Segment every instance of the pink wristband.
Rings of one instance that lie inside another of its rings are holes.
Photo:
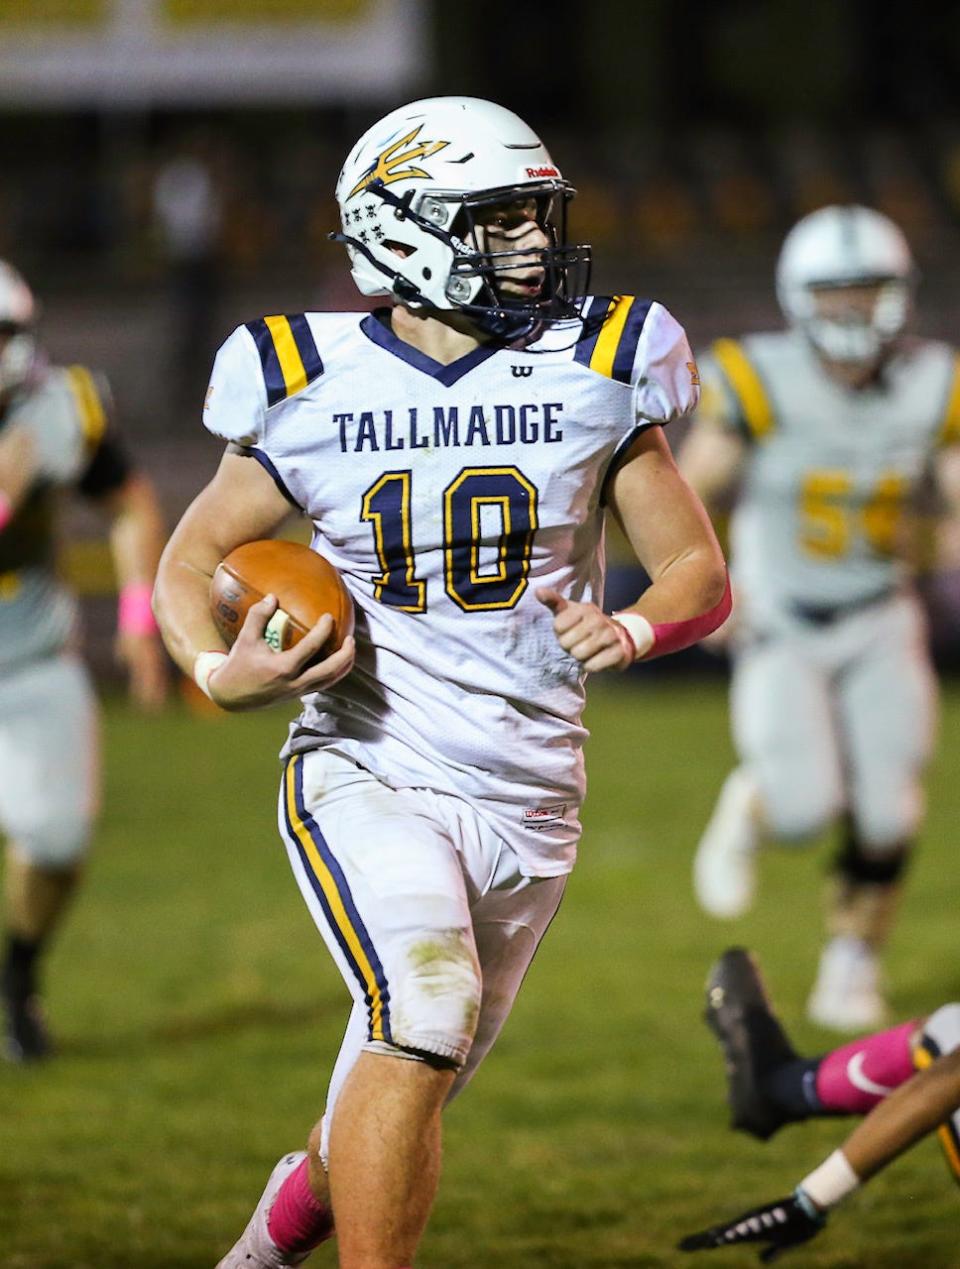
[[[13,517],[13,509],[12,504],[8,496],[0,491],[0,531],[3,530]]]
[[[706,612],[695,617],[675,622],[648,622],[638,614],[629,612],[613,614],[614,620],[618,620],[630,634],[637,649],[637,660],[644,660],[678,651],[691,646],[711,633],[725,621],[731,612],[732,598],[729,577],[727,577],[724,594],[718,604]],[[639,620],[651,628],[653,636],[652,644],[646,641],[638,642],[631,623]]]
[[[151,604],[152,590],[151,585],[144,583],[131,583],[122,588],[119,595],[118,610],[118,631],[122,634],[128,634],[138,636],[153,634],[158,631]]]
[[[647,656],[658,656],[678,651],[693,645],[718,628],[729,617],[732,607],[732,595],[728,576],[727,575],[724,593],[719,603],[706,612],[695,617],[678,622],[652,623],[655,639],[653,646]]]

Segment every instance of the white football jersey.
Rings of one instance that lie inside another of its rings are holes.
[[[905,521],[927,476],[937,447],[960,441],[960,362],[955,350],[943,342],[906,340],[885,366],[878,382],[859,391],[843,387],[827,373],[802,332],[787,331],[718,340],[701,362],[705,406],[750,441],[751,451],[731,526],[732,568],[747,620],[861,604],[895,590],[908,576],[910,566],[902,555]]]
[[[54,653],[69,640],[76,622],[76,603],[58,575],[56,560],[55,503],[58,489],[74,484],[83,477],[106,433],[111,404],[107,384],[82,366],[48,368],[35,382],[16,394],[0,421],[0,429],[18,424],[31,435],[39,471],[34,486],[0,536],[0,670]]]
[[[439,364],[393,335],[386,314],[345,313],[266,317],[236,329],[218,353],[203,415],[210,432],[246,447],[314,526],[313,544],[341,573],[357,607],[357,661],[352,674],[327,692],[307,697],[284,752],[334,746],[395,787],[427,787],[464,797],[493,822],[533,875],[557,875],[573,866],[583,792],[583,675],[579,663],[558,646],[550,612],[535,599],[536,586],[551,585],[573,600],[601,602],[603,580],[603,494],[605,480],[638,431],[688,411],[696,403],[696,370],[683,330],[661,305],[631,297],[591,298],[580,328],[555,328],[525,347],[481,347],[448,366]]]

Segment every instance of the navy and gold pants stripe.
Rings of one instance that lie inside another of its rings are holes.
[[[938,1127],[937,1134],[949,1167],[955,1179],[960,1184],[960,1140],[954,1115]],[[914,1066],[918,1070],[924,1070],[933,1064],[941,1055],[939,1046],[930,1036],[924,1035],[913,1055]]]
[[[334,937],[363,993],[368,1013],[370,1039],[392,1043],[390,1020],[390,995],[384,970],[354,903],[347,881],[313,817],[305,805],[303,793],[303,755],[295,755],[288,762],[285,770],[283,803],[287,830]]]
[[[323,365],[307,320],[303,313],[289,316],[269,316],[246,324],[255,341],[261,362],[269,407],[300,391],[323,373]]]

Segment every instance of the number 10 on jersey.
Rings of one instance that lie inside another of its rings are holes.
[[[445,591],[464,612],[514,608],[527,586],[533,538],[538,525],[537,489],[515,466],[464,468],[442,493],[442,512]],[[377,601],[410,612],[427,611],[427,581],[417,577],[412,528],[413,474],[408,470],[384,473],[362,496],[361,519],[372,524],[381,573],[373,581]],[[496,553],[490,562],[481,560],[481,549],[486,545]]]

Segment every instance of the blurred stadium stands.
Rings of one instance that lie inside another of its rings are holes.
[[[44,303],[44,341],[56,361],[82,361],[108,372],[125,432],[160,484],[172,520],[216,463],[217,447],[203,437],[197,417],[215,347],[237,323],[265,312],[360,306],[340,249],[325,240],[337,217],[332,191],[341,160],[369,119],[400,100],[433,92],[466,92],[502,100],[543,131],[562,170],[578,187],[572,234],[595,246],[594,289],[652,293],[679,315],[697,346],[716,336],[778,323],[771,273],[781,237],[797,216],[828,201],[860,201],[882,208],[903,226],[915,248],[923,279],[916,327],[922,334],[958,338],[956,280],[960,273],[960,23],[949,6],[912,24],[864,0],[787,0],[775,6],[720,0],[606,0],[590,7],[568,0],[523,10],[503,0],[477,7],[432,0],[158,0],[35,0],[38,48],[61,37],[72,21],[107,22],[114,11],[130,24],[153,7],[187,30],[200,21],[232,31],[244,23],[253,43],[298,21],[339,23],[384,17],[417,28],[391,78],[377,63],[347,84],[323,74],[258,93],[238,80],[232,103],[228,66],[214,86],[198,78],[194,95],[181,83],[174,98],[98,91],[25,95],[0,69],[0,253],[23,269]],[[86,591],[107,586],[96,550],[82,547],[95,526],[83,513],[70,519],[71,563]],[[24,33],[24,8],[14,0],[0,0],[0,36]]]

